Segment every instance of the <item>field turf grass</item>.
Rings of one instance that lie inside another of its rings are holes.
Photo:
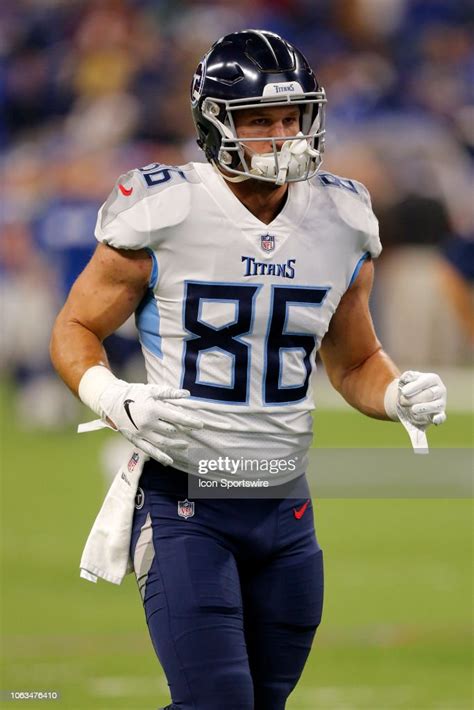
[[[473,707],[471,678],[472,646],[472,500],[343,500],[315,501],[318,535],[326,557],[326,596],[323,622],[302,679],[287,706],[288,710],[387,710],[400,707],[409,710],[467,710]],[[79,436],[72,432],[25,434],[8,415],[11,392],[3,387],[0,411],[2,418],[2,505],[1,528],[2,564],[1,613],[2,641],[2,690],[56,690],[61,700],[41,702],[40,706],[64,710],[153,710],[169,702],[166,683],[151,648],[134,579],[129,576],[120,588],[104,583],[93,585],[78,578],[80,553],[104,492],[98,460],[106,432]],[[406,436],[397,425],[372,421],[350,411],[317,413],[318,446],[406,446]],[[472,420],[466,415],[451,414],[446,425],[430,433],[430,445],[445,447],[472,446]]]

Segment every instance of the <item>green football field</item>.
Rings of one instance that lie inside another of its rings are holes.
[[[326,595],[323,621],[302,679],[287,705],[289,710],[383,710],[392,708],[466,710],[473,707],[471,676],[472,650],[472,502],[468,500],[424,499],[403,500],[326,499],[315,502],[318,536],[325,553]],[[134,579],[129,576],[120,588],[104,583],[94,585],[78,578],[78,565],[82,548],[105,491],[98,462],[106,432],[79,437],[73,433],[23,434],[9,415],[10,394],[2,389],[2,508],[1,529],[2,563],[1,611],[3,664],[1,690],[6,691],[58,691],[61,699],[40,704],[60,710],[153,710],[169,702],[166,681],[152,651]],[[349,411],[317,413],[318,446],[406,446],[406,434],[395,424],[373,421]],[[472,446],[472,420],[466,415],[450,414],[447,424],[429,433],[431,446],[456,448]]]

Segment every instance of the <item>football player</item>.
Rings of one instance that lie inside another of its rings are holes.
[[[367,189],[357,181],[319,172],[324,148],[326,96],[302,53],[280,37],[266,31],[249,30],[230,34],[217,41],[199,64],[191,86],[191,105],[199,142],[208,162],[177,166],[152,164],[121,176],[99,213],[96,231],[99,247],[75,285],[55,325],[51,356],[60,375],[81,400],[150,457],[141,476],[131,543],[132,555],[150,634],[170,687],[173,708],[208,710],[281,710],[303,671],[321,617],[323,594],[322,553],[316,539],[310,500],[305,487],[298,498],[281,496],[293,482],[304,482],[305,458],[312,439],[313,395],[311,377],[318,348],[333,385],[352,406],[373,418],[402,420],[422,429],[445,420],[446,389],[436,373],[399,372],[376,338],[368,306],[374,259],[382,251]],[[198,476],[200,462],[255,453],[289,464],[271,476],[272,490],[265,499],[188,499],[188,477]],[[133,384],[117,379],[110,370],[101,342],[135,311],[149,384]]]

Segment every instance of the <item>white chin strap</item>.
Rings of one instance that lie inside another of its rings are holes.
[[[313,158],[318,158],[319,152],[310,147],[305,138],[296,138],[284,142],[281,150],[269,153],[259,154],[253,154],[251,161],[251,167],[250,174],[257,176],[261,176],[269,178],[275,178],[275,185],[283,185],[288,179],[303,178],[308,171],[309,161]],[[278,160],[278,174],[277,171],[277,158]],[[297,136],[302,135],[302,133],[298,133]]]

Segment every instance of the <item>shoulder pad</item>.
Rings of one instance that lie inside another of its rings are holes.
[[[132,170],[120,176],[106,201],[99,210],[95,234],[97,239],[116,248],[129,249],[138,249],[148,247],[154,241],[153,235],[157,230],[177,224],[183,220],[188,213],[190,204],[189,183],[195,181],[188,166],[167,166],[155,163],[139,169]]]
[[[366,236],[363,245],[373,258],[378,257],[382,249],[379,237],[379,228],[378,221],[372,209],[370,195],[366,187],[361,183],[355,180],[337,176],[331,173],[319,173],[313,181],[315,188],[322,188],[335,209],[339,218],[351,228]]]

